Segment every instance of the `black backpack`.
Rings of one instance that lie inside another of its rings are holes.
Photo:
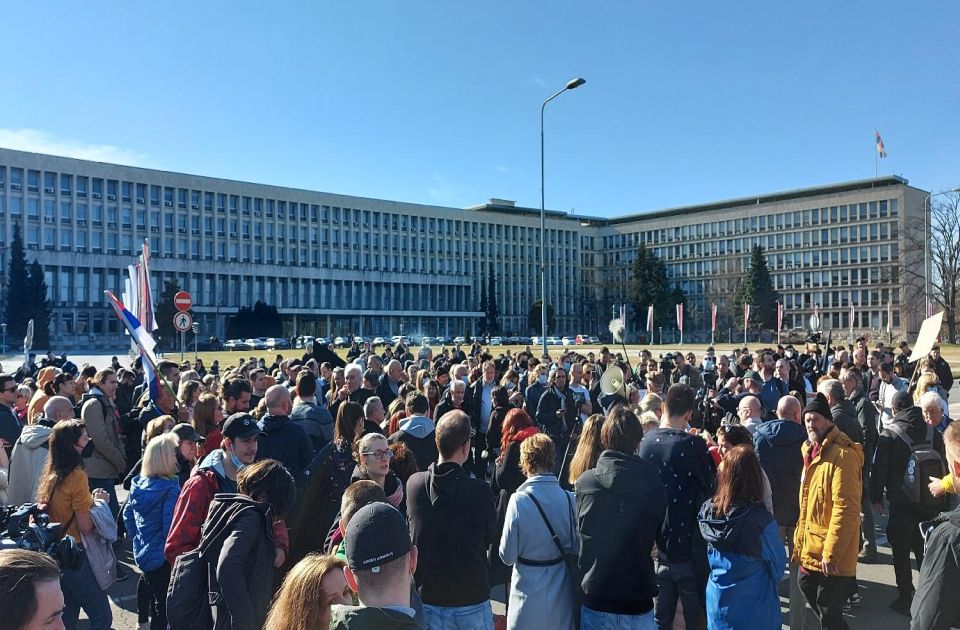
[[[909,502],[921,508],[942,508],[942,502],[930,493],[928,486],[930,477],[939,478],[944,476],[946,468],[942,457],[933,447],[934,427],[926,425],[927,432],[924,440],[914,443],[905,430],[895,423],[891,423],[887,428],[904,442],[910,450],[901,486],[902,491]]]

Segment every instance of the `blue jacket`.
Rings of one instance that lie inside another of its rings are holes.
[[[799,517],[799,497],[801,477],[803,469],[802,445],[808,439],[804,425],[788,420],[777,419],[764,422],[758,427],[754,437],[754,447],[762,467],[770,482],[773,503],[774,515],[780,526],[789,527],[796,525]]]
[[[271,458],[277,460],[285,466],[296,481],[297,487],[305,486],[305,470],[315,456],[310,439],[304,427],[285,416],[276,416],[266,415],[258,422],[258,426],[263,433],[258,438],[257,460]]]
[[[164,555],[164,545],[171,526],[174,510],[180,491],[178,478],[145,477],[138,474],[133,480],[128,499],[123,510],[123,517],[127,532],[131,535],[135,560],[138,567],[144,572],[158,569],[166,562]]]
[[[763,383],[761,387],[760,398],[762,406],[764,410],[765,418],[775,417],[778,403],[781,398],[789,394],[790,390],[789,383],[783,381],[777,377],[773,377]]]
[[[728,516],[714,517],[712,499],[704,502],[699,515],[700,531],[708,545],[708,561],[711,569],[706,592],[706,606],[708,626],[711,630],[740,630],[747,627],[762,630],[780,629],[782,623],[778,588],[787,560],[777,523],[761,503],[735,507]]]

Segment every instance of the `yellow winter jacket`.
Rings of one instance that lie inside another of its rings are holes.
[[[853,441],[834,425],[824,438],[820,451],[803,474],[800,492],[800,515],[794,535],[794,550],[792,560],[808,570],[822,572],[821,560],[826,560],[836,565],[839,576],[855,577],[859,550],[863,454],[861,445]],[[802,450],[805,458],[812,445],[805,443]]]

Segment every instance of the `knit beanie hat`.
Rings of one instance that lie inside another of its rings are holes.
[[[824,395],[818,392],[811,400],[810,398],[803,410],[804,415],[811,412],[822,416],[832,422],[833,420],[829,405]]]

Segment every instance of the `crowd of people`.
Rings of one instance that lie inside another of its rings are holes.
[[[161,387],[145,381],[142,362],[98,370],[51,358],[0,378],[0,504],[38,503],[85,552],[68,567],[39,552],[0,550],[0,611],[17,610],[3,628],[76,627],[83,608],[93,630],[112,626],[106,587],[130,575],[116,564],[114,547],[129,537],[137,567],[139,623],[152,629],[577,628],[758,628],[798,627],[808,605],[824,628],[845,628],[844,612],[861,604],[856,566],[877,561],[875,516],[886,512],[898,592],[891,609],[912,617],[911,628],[947,628],[960,620],[960,604],[950,593],[960,581],[960,512],[948,512],[960,484],[960,428],[950,422],[947,400],[953,376],[938,350],[911,364],[909,347],[870,349],[863,339],[850,346],[760,349],[654,356],[642,350],[635,370],[628,357],[603,348],[595,354],[565,348],[558,358],[482,348],[358,348],[345,360],[323,347],[298,359],[245,358],[230,366],[160,361]],[[489,594],[499,584],[508,592],[505,618],[494,617]],[[789,620],[781,619],[780,583],[789,597]],[[602,376],[615,365],[625,376],[622,386]],[[912,584],[911,552],[920,570],[920,582]],[[130,491],[121,506],[115,487],[121,484]]]

